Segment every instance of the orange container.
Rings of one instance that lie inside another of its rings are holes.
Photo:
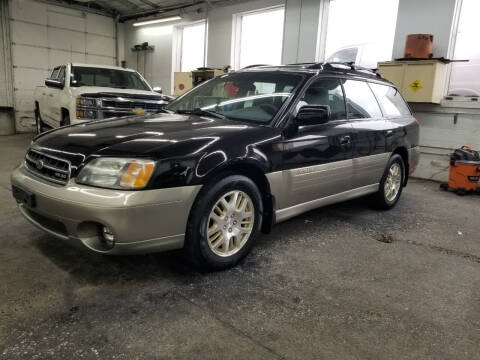
[[[433,35],[429,34],[411,34],[407,36],[404,57],[407,58],[429,58],[433,57]]]
[[[460,192],[465,192],[476,191],[480,177],[480,161],[478,152],[474,151],[468,146],[462,146],[461,150],[456,150],[454,154],[452,154],[450,164],[450,169],[448,187],[453,190],[456,190]]]

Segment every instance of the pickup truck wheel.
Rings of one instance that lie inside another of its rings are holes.
[[[393,208],[400,198],[403,188],[403,184],[405,176],[405,165],[401,156],[395,153],[390,159],[380,183],[379,190],[373,197],[375,205],[379,208],[387,210]]]
[[[185,252],[187,256],[195,265],[207,270],[222,270],[233,266],[249,253],[260,231],[262,220],[263,207],[261,195],[257,187],[253,181],[246,177],[238,175],[232,175],[204,187],[199,195],[192,208],[187,226],[185,246]]]
[[[40,114],[38,110],[35,110],[35,120],[36,132],[37,134],[41,134],[44,130],[45,125],[41,119]]]

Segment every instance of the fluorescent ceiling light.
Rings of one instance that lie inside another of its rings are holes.
[[[133,26],[140,26],[158,23],[173,21],[183,19],[179,16],[175,16],[171,17],[165,18],[151,20],[133,23]]]

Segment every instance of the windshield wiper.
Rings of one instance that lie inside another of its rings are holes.
[[[194,108],[196,109],[188,110],[176,110],[176,113],[181,114],[190,114],[200,116],[211,116],[216,117],[220,119],[226,119],[226,116],[211,110],[206,110],[199,108]]]

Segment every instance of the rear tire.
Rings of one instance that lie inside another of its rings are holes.
[[[401,156],[395,153],[389,160],[382,178],[380,184],[378,192],[373,196],[374,204],[377,208],[387,210],[393,208],[400,198],[403,188],[405,177],[405,165]]]
[[[218,181],[213,181],[202,189],[193,206],[188,220],[184,250],[186,257],[195,265],[206,270],[220,270],[232,267],[248,254],[260,232],[262,222],[263,208],[262,198],[258,188],[252,180],[244,176],[238,175],[230,175]]]

